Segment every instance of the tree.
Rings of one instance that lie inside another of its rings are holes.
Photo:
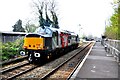
[[[39,23],[40,27],[44,28],[45,19],[43,17],[43,13],[44,3],[46,2],[38,0],[37,2],[33,2],[34,6],[37,10],[37,11],[39,18],[38,16],[39,20]]]
[[[53,0],[52,1],[51,3],[50,0],[49,1],[45,0],[47,1],[41,0],[42,1],[38,0],[38,2],[33,2],[35,7],[37,10],[37,12],[39,16],[39,21],[40,27],[44,28],[44,26],[48,26],[49,27],[52,23],[52,27],[59,28],[58,24],[58,20],[55,10],[56,5],[55,7],[55,1]],[[52,15],[52,20],[50,20],[50,19],[47,12],[49,10]],[[43,12],[44,9],[45,11],[45,13],[46,19],[43,18],[44,13],[43,15],[44,10]],[[46,8],[49,6],[49,9]]]
[[[45,6],[45,16],[46,14],[45,26],[51,27],[49,26],[53,23],[50,19],[47,12],[48,9],[47,8],[48,4],[47,6],[48,3],[46,3]]]
[[[118,8],[118,38],[120,41],[120,0],[118,4],[119,5]]]
[[[58,22],[58,18],[56,14],[56,9],[55,11],[56,5],[55,0],[52,0],[52,2],[50,2],[50,9],[49,9],[52,15],[52,19],[53,21],[52,26],[56,28],[59,28]]]
[[[22,20],[19,19],[14,26],[12,26],[13,28],[13,32],[25,32],[24,28],[22,26]]]
[[[110,25],[106,27],[106,30],[105,35],[109,38],[114,39],[118,39],[118,13],[115,13],[111,16],[110,21]]]
[[[25,26],[25,31],[28,33],[32,32],[30,33],[34,32],[35,32],[35,31],[37,27],[38,26],[33,25],[35,24],[30,24],[30,20],[28,20]]]
[[[39,17],[38,16],[39,21],[39,25],[41,25],[38,27],[42,27],[44,30],[45,23],[45,19],[43,17],[43,12],[45,1],[43,0],[37,0],[37,2],[33,2],[34,6],[37,10],[38,15]]]
[[[114,13],[110,18],[110,24],[106,26],[105,32],[105,36],[109,37],[107,38],[116,39],[120,39],[120,28],[119,30],[120,26],[120,25],[118,21],[120,20],[120,14],[119,16],[120,12],[120,9],[119,11],[120,7],[118,4],[120,2],[114,1],[114,3],[112,3],[114,9]]]

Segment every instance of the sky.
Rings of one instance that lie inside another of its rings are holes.
[[[63,29],[73,31],[81,35],[85,34],[86,35],[91,35],[99,37],[104,33],[105,25],[105,20],[108,20],[112,14],[113,13],[113,9],[111,4],[110,3],[114,0],[56,0],[57,4],[57,11],[59,23],[60,28]],[[16,22],[19,18],[20,19],[23,21],[23,27],[28,18],[29,19],[35,20],[35,14],[33,12],[33,8],[31,7],[32,1],[33,0],[0,0],[0,31],[12,31],[13,28],[12,27]]]

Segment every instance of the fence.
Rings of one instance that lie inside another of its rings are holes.
[[[114,40],[108,39],[104,39],[103,38],[102,43],[104,46],[107,53],[108,51],[108,54],[110,54],[115,57],[116,60],[119,64],[120,60],[120,40]]]

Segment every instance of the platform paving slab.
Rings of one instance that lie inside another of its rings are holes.
[[[105,50],[103,46],[102,46],[100,42],[96,42],[92,50],[87,58],[85,62],[81,68],[78,72],[74,80],[86,79],[90,78],[88,79],[92,80],[92,78],[101,78],[103,80],[105,78],[109,80],[111,79],[112,80],[118,79],[118,64],[115,59],[115,58],[111,56],[107,56],[108,54]]]

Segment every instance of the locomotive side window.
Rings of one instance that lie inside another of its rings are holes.
[[[76,43],[78,40],[78,34],[76,37]]]
[[[60,36],[61,41],[60,39],[61,43],[60,43],[62,46],[62,36]]]
[[[58,31],[56,31],[55,35],[57,39],[57,46],[58,44]]]
[[[71,37],[71,35],[69,35],[68,38],[68,43],[70,43]]]
[[[53,37],[55,41],[57,44],[58,46],[58,32],[53,32]]]

